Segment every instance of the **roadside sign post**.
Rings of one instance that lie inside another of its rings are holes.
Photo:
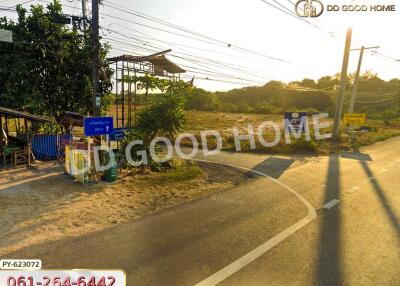
[[[285,112],[284,117],[284,126],[285,132],[290,132],[289,127],[288,125],[287,127],[287,122],[288,120],[293,127],[296,132],[298,132],[299,129],[302,128],[302,133],[304,133],[306,132],[306,128],[305,123],[306,125],[306,120],[303,119],[306,118],[307,118],[307,112]]]
[[[347,126],[349,126],[349,131],[351,134],[351,138],[353,150],[354,154],[355,153],[357,152],[356,143],[355,132],[356,132],[355,128],[365,123],[366,119],[366,114],[361,114],[349,113],[345,113],[343,119],[343,123]]]
[[[125,134],[126,128],[114,128],[114,130],[113,134],[110,135],[110,140],[113,141],[121,141],[125,138]]]
[[[113,124],[113,118],[111,117],[87,117],[85,118],[84,119],[84,135],[87,137],[97,136],[104,135],[112,135],[114,131]]]
[[[88,148],[88,162],[89,168],[91,167],[90,148],[90,143],[91,137],[97,136],[106,135],[107,141],[108,143],[109,141],[109,136],[113,134],[114,132],[113,121],[113,117],[86,117],[83,122],[84,130],[84,135],[85,137],[89,137]]]
[[[344,124],[348,125],[352,125],[357,126],[365,123],[366,119],[366,114],[359,114],[351,113],[347,113],[345,114],[344,115],[344,119],[343,117]]]

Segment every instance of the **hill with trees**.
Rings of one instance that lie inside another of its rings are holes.
[[[254,86],[237,89],[233,89],[225,92],[209,92],[199,88],[194,89],[186,104],[186,108],[192,110],[215,111],[268,114],[279,113],[286,111],[328,112],[333,116],[338,90],[339,80],[340,74],[332,76],[324,76],[316,81],[305,77],[303,80],[286,83],[279,81],[271,81],[262,86]],[[358,94],[356,106],[356,111],[367,112],[374,116],[382,115],[382,113],[391,113],[393,118],[400,116],[400,79],[395,78],[389,81],[382,80],[375,72],[367,71],[360,77],[359,81]],[[353,87],[354,75],[350,74],[346,89],[345,109],[349,103]]]

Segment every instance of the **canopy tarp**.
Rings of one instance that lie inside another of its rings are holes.
[[[149,62],[153,64],[155,68],[156,69],[160,69],[164,70],[169,73],[173,74],[178,73],[182,73],[186,72],[185,70],[180,67],[176,64],[167,59],[164,55],[158,56],[139,56],[127,55],[124,55],[120,56],[107,59],[111,62],[117,62],[121,61],[137,63],[144,62]]]
[[[34,115],[27,112],[19,111],[3,107],[0,107],[0,117],[3,115],[5,115],[9,118],[21,118],[29,120],[29,121],[44,122],[56,123],[56,121],[52,119],[46,117]]]

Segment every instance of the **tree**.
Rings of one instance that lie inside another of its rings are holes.
[[[330,76],[324,76],[320,78],[317,83],[317,88],[320,89],[334,89],[339,83],[338,79]]]
[[[313,79],[305,78],[301,81],[301,85],[304,87],[311,88],[316,88],[316,84],[314,80]]]
[[[215,94],[213,93],[200,88],[194,88],[186,103],[186,109],[195,110],[212,111],[217,109],[218,105],[218,100]]]
[[[7,107],[25,110],[38,114],[54,117],[58,120],[61,113],[66,110],[78,112],[85,114],[92,110],[92,71],[90,39],[85,38],[79,31],[77,27],[69,28],[59,22],[63,15],[61,3],[55,0],[45,8],[41,5],[32,5],[29,13],[21,5],[17,5],[18,21],[15,22],[4,17],[0,19],[0,28],[13,31],[14,44],[3,43],[0,52],[0,103]],[[102,45],[100,51],[100,56],[102,65],[100,69],[100,92],[105,95],[109,94],[112,87],[111,80],[112,72],[105,59],[110,46]],[[103,106],[103,112],[109,106]]]
[[[370,71],[366,71],[365,73],[360,76],[358,90],[361,91],[368,91],[370,92],[383,91],[385,90],[387,85],[385,81],[379,78],[377,74]]]
[[[264,87],[274,89],[280,89],[284,88],[285,84],[281,81],[273,80],[271,81],[270,81],[264,85]]]
[[[400,92],[400,79],[398,79],[394,78],[387,82],[387,87],[389,91],[398,92]]]
[[[149,91],[154,89],[157,88],[157,84],[158,82],[157,78],[147,73],[144,76],[138,77],[138,82],[137,86],[139,90],[145,90],[145,94],[146,108],[148,105],[148,99]]]

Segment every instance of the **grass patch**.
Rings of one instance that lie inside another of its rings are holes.
[[[184,168],[174,169],[168,171],[162,174],[160,178],[163,182],[170,183],[182,181],[188,181],[196,179],[204,175],[203,170],[199,167],[195,165],[191,165],[193,166],[188,166]]]
[[[247,134],[247,127],[251,124],[256,131],[257,127],[262,123],[266,121],[272,121],[278,124],[282,129],[281,139],[278,145],[270,148],[265,147],[258,143],[258,139],[256,136],[256,149],[252,150],[247,142],[242,142],[242,152],[260,153],[267,154],[284,154],[284,155],[309,153],[319,155],[329,154],[333,152],[346,151],[352,150],[351,136],[344,131],[344,126],[341,127],[342,131],[340,143],[335,143],[330,140],[317,140],[313,139],[308,142],[303,139],[292,139],[291,145],[285,143],[283,131],[283,115],[272,114],[270,115],[259,114],[198,111],[185,111],[187,122],[185,129],[181,132],[187,132],[195,135],[201,147],[200,131],[215,130],[221,134],[223,141],[223,151],[235,151],[235,146],[232,128],[237,127],[241,134]],[[366,125],[372,129],[368,132],[364,133],[357,133],[356,138],[356,146],[363,146],[386,140],[396,136],[400,136],[400,119],[385,120],[367,119]],[[211,150],[216,147],[216,141],[212,136],[208,140],[208,148]],[[264,135],[265,140],[269,142],[273,141],[275,135],[271,132],[266,132]],[[192,147],[191,141],[185,138],[182,142],[182,146]],[[327,121],[333,122],[333,118],[327,119]],[[313,127],[310,126],[312,132]],[[309,121],[311,124],[311,117]]]
[[[268,121],[272,121],[283,127],[283,115],[236,114],[217,112],[209,112],[187,111],[186,114],[188,122],[185,132],[192,132],[201,146],[200,131],[213,130],[217,130],[221,134],[223,141],[223,151],[236,151],[232,128],[237,127],[241,134],[247,134],[247,127],[250,123],[255,131],[262,122]],[[315,140],[313,131],[313,127],[310,123],[311,141],[305,141],[304,136],[300,139],[292,139],[291,144],[286,144],[282,128],[281,140],[276,146],[267,148],[259,144],[257,136],[255,136],[256,142],[256,149],[251,149],[248,141],[241,141],[241,152],[273,154],[304,154],[309,153],[319,155],[328,154],[333,152],[346,151],[352,150],[352,146],[351,135],[345,132],[345,127],[342,126],[341,142],[335,144],[331,139],[321,140]],[[371,131],[356,134],[356,147],[368,145],[389,139],[396,136],[400,136],[400,119],[389,121],[381,120],[367,120],[365,125],[369,127]],[[269,142],[273,141],[275,133],[266,131],[264,135],[265,140]],[[208,148],[211,150],[216,147],[216,142],[214,138],[210,137],[208,141]],[[191,140],[183,140],[181,145],[191,147]],[[333,118],[329,118],[328,121],[333,122]]]
[[[201,168],[194,164],[189,164],[189,163],[177,168],[171,169],[158,173],[153,173],[153,175],[144,177],[145,180],[157,184],[171,184],[179,182],[190,181],[200,178],[204,176],[204,172]]]

